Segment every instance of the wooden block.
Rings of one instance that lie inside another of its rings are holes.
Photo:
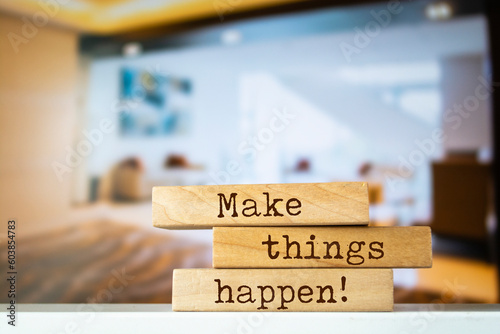
[[[291,268],[338,267],[347,268],[351,267],[380,268],[407,268],[432,267],[431,231],[429,227],[266,227],[215,227],[213,233],[213,267],[218,268]]]
[[[393,307],[393,278],[391,269],[233,269],[175,269],[173,277],[173,311],[391,311]]]
[[[210,228],[216,226],[262,226],[339,225],[367,225],[369,218],[369,209],[367,184],[360,182],[345,183],[276,184],[258,185],[185,186],[181,187],[153,187],[153,223],[155,227],[174,229],[195,229]]]

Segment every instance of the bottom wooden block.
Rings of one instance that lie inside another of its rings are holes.
[[[393,311],[393,278],[392,269],[335,269],[175,269],[173,276],[173,311],[179,311]]]

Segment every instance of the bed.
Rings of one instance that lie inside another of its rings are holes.
[[[17,239],[17,265],[18,278],[17,283],[17,303],[170,303],[172,294],[172,273],[174,268],[198,268],[211,267],[211,246],[171,236],[165,231],[156,231],[111,221],[95,221],[51,230],[33,237]],[[6,246],[0,250],[2,260],[7,258]],[[0,303],[8,303],[7,293],[0,296]],[[7,280],[2,280],[2,291],[7,291]],[[6,261],[2,261],[2,266],[6,266]],[[4,267],[3,272],[9,271]]]

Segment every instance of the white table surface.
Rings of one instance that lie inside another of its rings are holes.
[[[396,304],[394,312],[344,312],[328,313],[324,312],[312,313],[285,312],[281,313],[273,312],[266,313],[248,312],[172,312],[171,304],[17,304],[15,329],[7,324],[6,309],[8,304],[1,304],[2,314],[0,327],[0,333],[150,333],[245,333],[368,333],[372,334],[383,333],[396,333],[400,334],[419,333],[472,333],[477,334],[500,333],[500,304]]]

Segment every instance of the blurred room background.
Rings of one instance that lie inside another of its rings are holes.
[[[356,1],[354,6],[345,1],[140,0],[0,1],[0,6],[0,143],[1,220],[17,220],[19,291],[18,303],[170,302],[172,268],[211,266],[211,231],[172,231],[153,229],[151,219],[151,190],[152,186],[217,184],[367,181],[370,187],[370,224],[382,226],[430,225],[433,230],[434,268],[395,270],[395,302],[417,303],[498,302],[494,208],[492,95],[490,47],[487,18],[483,1]],[[118,280],[123,288],[109,293],[109,283]],[[7,235],[3,227],[0,241],[3,246]]]

